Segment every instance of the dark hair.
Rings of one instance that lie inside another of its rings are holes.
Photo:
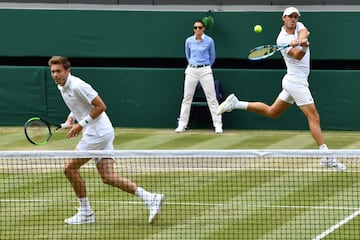
[[[48,61],[48,65],[50,66],[56,64],[60,64],[65,68],[63,69],[67,69],[71,67],[70,60],[69,62],[68,58],[61,56],[54,56]]]
[[[193,24],[197,23],[201,23],[203,28],[204,26],[205,28],[205,25],[203,21],[199,19],[198,19],[196,20],[195,20]]]

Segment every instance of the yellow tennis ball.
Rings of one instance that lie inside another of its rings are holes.
[[[263,32],[262,31],[262,26],[260,25],[255,25],[254,28],[254,32],[259,33]]]

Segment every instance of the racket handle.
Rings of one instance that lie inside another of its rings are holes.
[[[60,124],[61,125],[57,128],[63,128],[64,129],[68,127],[70,125],[67,123],[64,123]]]

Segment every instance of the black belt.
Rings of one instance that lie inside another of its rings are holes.
[[[189,64],[188,66],[194,68],[200,68],[210,66],[210,64],[200,65]]]

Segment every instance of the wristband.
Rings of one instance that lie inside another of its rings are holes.
[[[68,123],[61,123],[60,125],[60,129],[61,128],[65,129],[70,126]]]
[[[83,128],[87,125],[93,121],[93,120],[90,115],[88,115],[78,123],[83,127]]]
[[[305,46],[301,47],[301,51],[305,53],[306,53],[306,52],[308,48],[309,47],[303,47]]]
[[[68,118],[70,118],[74,119],[74,116],[72,112],[70,112],[68,116]]]

